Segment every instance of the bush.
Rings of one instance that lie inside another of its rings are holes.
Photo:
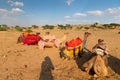
[[[33,32],[31,29],[27,29],[25,32]]]
[[[66,30],[66,26],[62,25],[59,25],[58,23],[57,27],[58,25],[58,29],[62,29]]]
[[[114,23],[109,24],[112,26],[120,26],[120,24]]]
[[[23,30],[23,28],[19,26],[15,26],[15,29],[18,31],[22,32]]]
[[[108,24],[103,24],[104,29],[105,28],[109,28],[108,29],[112,28],[112,25]]]
[[[90,28],[88,27],[84,27],[84,29],[88,30]]]
[[[46,25],[41,27],[43,27],[43,29],[54,29],[54,26],[52,25]]]
[[[72,26],[70,24],[66,24],[65,28],[66,26],[66,29],[72,29]]]
[[[32,25],[32,26],[34,29],[39,27],[36,25]]]
[[[7,31],[7,29],[3,27],[0,27],[0,31]]]
[[[83,28],[83,26],[78,26],[77,25],[76,30],[79,30]]]
[[[94,28],[98,27],[94,24],[93,23],[90,27]]]
[[[96,28],[101,29],[106,29],[102,26],[99,26]]]
[[[58,24],[57,27],[58,25],[58,29],[63,29],[61,30],[65,29],[64,30],[68,29],[72,29],[73,27],[69,24],[64,25],[66,26]]]

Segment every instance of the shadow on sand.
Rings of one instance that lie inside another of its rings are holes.
[[[120,59],[117,58],[111,55],[110,55],[108,59],[108,64],[113,71],[119,75],[120,75]]]
[[[54,80],[52,74],[52,72],[50,71],[54,70],[54,67],[52,63],[50,58],[47,56],[44,58],[44,60],[41,65],[41,71],[40,75],[39,80]]]
[[[76,63],[79,69],[84,70],[83,65],[83,64],[89,60],[91,56],[91,54],[86,52],[83,52],[85,53],[81,56],[83,57],[79,57],[76,59]]]

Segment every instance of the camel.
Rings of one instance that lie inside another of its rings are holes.
[[[106,58],[107,60],[106,56],[101,57],[100,55],[94,55],[91,59],[83,64],[83,68],[84,67],[86,72],[89,73],[90,73],[91,70],[94,71],[95,74],[93,75],[102,76],[107,76],[108,72],[107,69],[107,65],[105,64],[107,64],[105,60]]]
[[[66,58],[70,59],[71,57],[70,55],[72,54],[72,59],[74,56],[74,52],[76,55],[76,52],[78,56],[80,52],[80,56],[82,52],[83,55],[84,53],[84,52],[86,49],[91,56],[89,56],[89,60],[83,64],[83,66],[84,70],[88,73],[90,73],[91,70],[93,70],[95,74],[95,75],[100,76],[107,76],[108,72],[107,70],[107,66],[108,60],[107,59],[107,55],[103,55],[103,56],[97,54],[91,53],[93,52],[89,50],[86,48],[86,44],[88,37],[92,34],[88,32],[85,32],[84,35],[84,37],[82,41],[82,46],[75,48],[72,50],[67,50],[66,47],[61,48],[60,52],[60,56]],[[82,47],[81,49],[79,48]],[[82,57],[81,55],[80,57]]]
[[[85,31],[84,36],[83,40],[82,40],[78,37],[75,39],[70,40],[72,41],[66,42],[66,46],[61,47],[60,50],[60,56],[64,58],[70,59],[74,59],[78,57],[79,55],[79,58],[82,54],[83,49],[87,49],[85,48],[86,46],[87,38],[92,34],[88,32],[86,32]],[[72,47],[71,47],[68,45],[72,45]],[[68,46],[69,46],[69,47],[68,48]]]
[[[67,39],[68,33],[64,33],[63,37],[59,39],[55,38],[55,36],[50,36],[51,41],[47,41],[41,40],[38,42],[38,45],[40,49],[43,49],[47,47],[52,48],[52,47],[61,48],[59,47],[63,46],[64,41]],[[47,40],[48,40],[48,39],[47,38]]]
[[[108,62],[108,57],[107,59],[108,53],[106,47],[103,42],[105,40],[99,39],[98,38],[98,43],[100,44],[98,44],[93,47],[93,51],[95,50],[95,52],[89,52],[91,53],[91,56],[89,60],[83,64],[84,70],[88,73],[90,73],[91,69],[95,74],[94,73],[95,76],[93,77],[103,76],[107,76],[108,72],[107,70]]]
[[[59,48],[63,47],[65,42],[67,38],[69,33],[67,32],[65,32],[62,38],[58,39],[59,47]]]

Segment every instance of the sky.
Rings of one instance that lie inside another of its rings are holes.
[[[13,26],[16,25],[24,26],[35,25],[44,25],[49,24],[47,25],[68,24],[92,24],[96,23],[96,22],[101,24],[114,23],[120,23],[120,0],[0,0],[0,24],[4,24]]]

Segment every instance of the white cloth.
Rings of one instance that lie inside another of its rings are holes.
[[[100,49],[95,49],[95,53],[102,56],[104,55],[104,50]]]

